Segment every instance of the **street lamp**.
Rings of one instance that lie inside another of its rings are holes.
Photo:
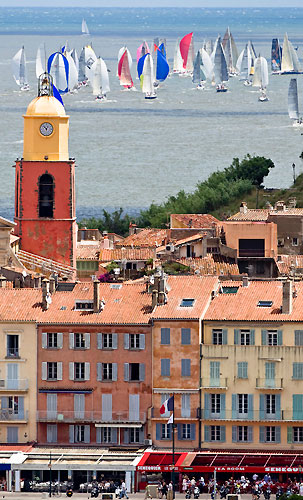
[[[49,497],[53,496],[52,495],[52,466],[51,459],[52,461],[51,453],[50,451],[49,465],[48,463],[48,465],[50,474],[49,487]]]

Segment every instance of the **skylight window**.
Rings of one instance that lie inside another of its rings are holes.
[[[237,286],[223,286],[222,288],[222,292],[225,294],[236,294],[238,291],[239,287]]]
[[[267,300],[269,301],[265,300],[265,301],[260,300],[257,305],[259,306],[257,307],[271,307],[273,303],[274,302]]]
[[[122,284],[111,284],[110,287],[112,289],[120,289],[122,288]]]
[[[180,305],[182,307],[193,307],[195,300],[196,299],[183,298]]]

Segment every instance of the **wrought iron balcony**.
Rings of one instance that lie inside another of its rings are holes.
[[[1,423],[5,422],[18,421],[28,421],[28,411],[19,411],[17,412],[12,409],[6,408],[8,409],[1,409],[0,412],[0,421]]]
[[[267,378],[257,378],[256,381],[256,389],[274,389],[279,390],[283,389],[283,378],[275,378],[271,379]]]
[[[228,384],[228,380],[229,379],[220,377],[221,378],[202,378],[202,380],[201,387],[204,389],[214,388],[225,389],[225,391],[228,387],[227,382]]]
[[[20,356],[19,348],[17,347],[13,347],[11,348],[7,348],[7,352],[6,357],[9,358],[19,358]]]
[[[79,422],[94,422],[111,424],[124,423],[140,423],[142,424],[146,422],[146,412],[133,413],[128,411],[115,412],[105,411],[101,412],[87,411],[68,411],[62,410],[55,411],[39,410],[37,413],[37,421],[42,422],[72,423]]]
[[[0,379],[0,392],[3,391],[11,391],[9,392],[16,391],[27,391],[29,387],[28,379]]]

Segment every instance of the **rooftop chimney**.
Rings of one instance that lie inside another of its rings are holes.
[[[42,308],[44,311],[48,309],[51,301],[50,297],[49,284],[49,280],[45,278],[42,281]]]
[[[248,277],[247,275],[243,275],[242,277],[242,281],[243,287],[248,287],[249,282],[248,281]]]
[[[34,279],[34,288],[41,288],[41,276],[35,276]]]
[[[275,210],[278,211],[284,211],[286,210],[286,206],[284,201],[282,200],[278,201],[277,201],[275,205]]]
[[[244,200],[242,203],[241,201],[240,208],[240,213],[246,214],[247,212],[247,204]]]
[[[292,310],[292,299],[293,295],[292,292],[292,285],[293,287],[292,281],[288,280],[283,282],[282,304],[282,313],[285,314],[291,314]]]
[[[110,247],[110,243],[109,239],[108,234],[107,232],[103,232],[103,238],[104,236],[103,243],[103,248],[105,249],[109,249]]]
[[[0,288],[6,288],[6,283],[7,281],[5,276],[1,275],[0,278]]]
[[[56,282],[54,277],[50,277],[49,284],[49,290],[52,295],[55,291],[56,287]]]
[[[99,286],[100,284],[98,280],[95,280],[93,283],[94,290],[93,299],[93,303],[94,313],[98,313],[100,310],[100,291]]]
[[[158,304],[158,292],[155,288],[152,292],[152,309],[154,309]]]

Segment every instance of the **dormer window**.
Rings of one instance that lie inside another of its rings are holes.
[[[93,301],[85,300],[76,300],[75,305],[75,310],[83,310],[92,311],[94,308]]]
[[[39,217],[48,218],[53,218],[53,213],[54,191],[54,186],[53,177],[48,174],[43,174],[39,180]]]

